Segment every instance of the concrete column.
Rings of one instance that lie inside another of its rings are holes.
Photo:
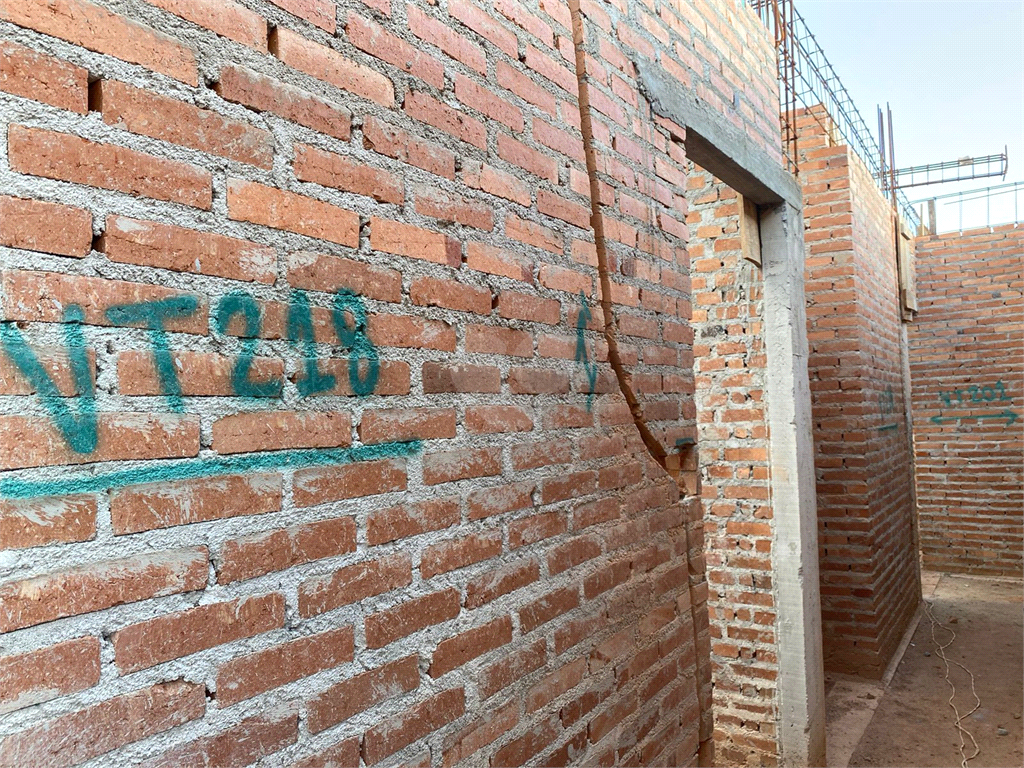
[[[781,764],[785,766],[823,766],[825,762],[825,703],[818,559],[816,497],[804,285],[803,211],[787,202],[760,207],[767,363],[767,396],[770,445],[772,507],[775,515],[774,576],[779,657],[778,690]]]

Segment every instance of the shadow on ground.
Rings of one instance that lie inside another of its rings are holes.
[[[835,768],[849,766],[937,768],[955,768],[961,765],[960,740],[948,702],[951,691],[945,680],[945,669],[932,638],[933,624],[924,614],[888,687],[883,691],[881,684],[845,678],[834,679],[829,695],[829,764]],[[974,672],[976,693],[981,700],[980,708],[963,722],[982,750],[969,764],[970,768],[998,768],[1024,765],[1024,731],[1021,717],[1024,704],[1024,593],[1021,582],[932,574],[925,581],[925,597],[932,605],[935,638],[942,644],[952,636],[943,627],[954,630],[956,638],[945,654]],[[975,705],[968,674],[951,664],[950,678],[956,687],[955,703],[962,714]],[[975,748],[965,735],[967,757]]]

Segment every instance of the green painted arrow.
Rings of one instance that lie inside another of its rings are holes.
[[[983,414],[975,416],[949,417],[945,417],[937,415],[932,417],[931,421],[936,424],[941,424],[947,422],[954,422],[973,419],[994,419],[1001,420],[1005,419],[1007,422],[1007,426],[1011,425],[1020,418],[1019,414],[1009,409],[1006,409],[999,413],[987,414]]]

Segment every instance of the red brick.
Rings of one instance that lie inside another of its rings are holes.
[[[96,533],[97,500],[93,497],[83,496],[66,497],[25,500],[0,500],[0,538],[4,549],[21,549],[49,544],[85,541],[92,539]]]
[[[412,579],[412,569],[410,557],[405,554],[396,554],[376,560],[370,560],[344,567],[329,575],[315,577],[302,582],[299,587],[298,607],[300,615],[308,618],[366,598],[409,585]]]
[[[386,509],[372,512],[367,516],[367,540],[370,545],[376,545],[432,531],[445,529],[458,523],[460,519],[459,500],[455,497],[446,498],[400,505]]]
[[[69,397],[82,395],[92,391],[96,381],[96,357],[94,348],[85,348],[85,371],[84,382],[77,381],[69,347],[41,347],[33,345],[34,353],[41,367],[62,396]],[[40,390],[35,379],[29,381],[18,365],[10,357],[0,357],[0,394],[9,395],[18,395],[39,394]]]
[[[416,48],[388,32],[381,26],[355,13],[349,13],[346,27],[349,40],[353,45],[370,54],[401,69],[405,72],[443,90],[445,82],[443,65],[434,57]]]
[[[224,117],[214,112],[113,80],[101,80],[93,88],[97,96],[94,107],[102,112],[104,122],[132,132],[267,169],[273,165],[274,141],[272,134],[240,121]]]
[[[595,744],[615,728],[619,724],[637,709],[636,693],[634,693],[624,698],[620,699],[618,703],[606,709],[589,723],[588,729],[590,741]]]
[[[303,144],[297,144],[295,150],[294,170],[297,180],[311,182],[373,198],[379,202],[401,204],[405,198],[403,184],[394,174],[349,159],[340,155],[328,152]]]
[[[526,283],[533,284],[532,262],[527,260],[512,252],[497,248],[483,243],[469,242],[467,246],[466,265],[469,269],[506,277]]]
[[[362,757],[367,765],[372,765],[378,762],[462,716],[465,710],[464,688],[455,688],[435,695],[413,706],[403,713],[368,730],[363,737]]]
[[[267,52],[267,22],[257,14],[230,0],[146,0],[152,4],[200,26],[207,28],[221,36],[251,47],[261,52]]]
[[[379,365],[377,382],[372,394],[379,396],[404,395],[410,393],[411,375],[409,364],[403,361],[393,361],[381,360]],[[351,385],[349,364],[348,359],[333,358],[319,361],[320,370],[326,375],[332,375],[336,378],[334,388],[320,392],[311,393],[309,397],[328,396],[337,396],[354,397],[355,393]],[[301,379],[302,375],[293,375],[293,380]]]
[[[415,6],[407,6],[407,12],[409,28],[414,35],[427,42],[437,46],[448,55],[484,75],[486,74],[486,58],[482,49],[454,31],[446,24],[433,18]]]
[[[17,0],[0,4],[0,18],[102,54],[110,55],[133,64],[138,64],[193,86],[199,84],[195,57],[191,50],[169,37],[141,24],[128,20],[95,5],[77,0]]]
[[[511,452],[512,463],[516,470],[531,469],[551,465],[565,464],[570,461],[571,443],[567,440],[549,440],[541,442],[525,443],[513,446]]]
[[[499,369],[495,367],[464,364],[446,365],[434,362],[424,362],[422,370],[423,389],[425,394],[431,394],[452,392],[467,393],[477,392],[498,394],[501,390],[501,374]]]
[[[448,242],[444,235],[407,224],[373,217],[371,221],[370,245],[373,250],[457,267],[462,258],[457,260],[449,253]]]
[[[531,45],[526,45],[525,65],[552,83],[558,86],[575,99],[578,95],[578,82],[575,73],[567,67],[557,63],[552,59]]]
[[[141,763],[141,768],[176,768],[187,765],[207,765],[228,768],[241,768],[280,751],[298,740],[298,713],[289,705],[281,705],[271,711],[246,719],[218,734],[188,741],[179,747],[170,749],[159,756]]]
[[[366,116],[363,127],[364,141],[366,148],[410,164],[436,175],[451,179],[455,179],[455,154],[439,145],[429,142],[404,130],[371,116]]]
[[[534,712],[573,688],[579,684],[587,672],[587,659],[579,658],[554,671],[528,690],[525,705],[527,712]]]
[[[563,614],[579,606],[579,597],[578,588],[574,586],[553,591],[519,609],[520,622],[523,633],[527,633]]]
[[[260,412],[240,413],[218,419],[213,423],[211,447],[217,452],[224,454],[304,448],[332,448],[345,447],[351,444],[351,419],[348,413],[336,412]]]
[[[391,608],[367,616],[365,623],[366,642],[368,648],[380,648],[420,630],[455,618],[460,612],[460,599],[458,589],[447,589],[403,602]]]
[[[544,666],[546,662],[546,642],[543,638],[530,645],[517,650],[509,654],[506,658],[491,665],[483,670],[480,676],[479,689],[481,698],[486,699],[503,689],[520,680],[530,673]]]
[[[419,683],[418,656],[412,655],[357,675],[326,690],[308,703],[310,733],[317,733],[348,719],[353,715],[385,700],[416,689]]]
[[[294,485],[294,503],[299,507],[307,507],[328,502],[405,490],[408,485],[404,462],[397,460],[381,460],[377,461],[362,461],[352,464],[333,468],[304,470],[295,474]]]
[[[113,606],[161,596],[204,589],[207,582],[208,553],[204,547],[160,552],[88,564],[0,585],[0,631],[6,632],[63,618],[102,610]]]
[[[437,678],[461,666],[469,661],[507,644],[512,641],[512,625],[510,617],[504,616],[486,624],[462,633],[439,643],[433,655],[429,671],[430,677]]]
[[[182,396],[215,396],[234,397],[236,392],[233,379],[238,358],[209,353],[193,352],[171,352],[171,360],[178,377]],[[121,394],[133,396],[156,396],[164,394],[164,386],[157,371],[153,354],[147,351],[128,350],[117,355],[117,366],[119,390]],[[253,358],[248,377],[256,381],[282,380],[284,375],[284,363],[281,359]]]
[[[137,533],[144,531],[244,515],[258,515],[281,510],[282,480],[280,475],[236,476],[165,483],[127,488],[113,493],[110,500],[111,525],[115,534]]]
[[[287,684],[353,660],[354,654],[354,632],[351,626],[341,628],[297,639],[250,655],[234,658],[218,668],[216,694],[219,707],[225,707]]]
[[[513,702],[497,710],[486,710],[483,715],[455,734],[446,738],[444,742],[445,749],[442,760],[442,765],[449,768],[471,756],[516,726],[519,721],[519,702]]]
[[[26,653],[0,657],[0,715],[40,703],[96,685],[100,678],[100,640],[94,637],[82,637]]]
[[[132,194],[209,210],[212,204],[212,177],[210,172],[182,162],[167,160],[115,145],[97,143],[66,134],[12,124],[8,133],[8,149],[12,171]]]
[[[593,573],[584,580],[584,594],[587,599],[592,599],[598,595],[626,582],[630,578],[631,564],[628,558],[612,562]]]
[[[167,614],[115,631],[111,637],[118,669],[123,673],[145,669],[164,662],[284,626],[285,601],[281,594],[272,593],[266,595],[204,605],[175,613]]]
[[[538,190],[538,211],[542,213],[562,220],[579,228],[590,229],[590,209],[578,203],[567,200],[557,194],[544,190]]]
[[[546,250],[557,255],[561,255],[564,249],[563,244],[563,235],[549,228],[533,222],[521,219],[509,213],[506,217],[506,234],[509,238],[534,247]],[[542,266],[541,274],[547,268]]]
[[[584,471],[564,475],[560,477],[547,479],[543,484],[542,499],[544,504],[554,503],[572,498],[578,498],[594,492],[596,483],[596,473],[592,471]]]
[[[455,94],[457,99],[465,105],[482,113],[489,118],[506,126],[515,133],[522,133],[525,126],[522,111],[487,88],[479,85],[465,76],[457,75],[455,81]]]
[[[2,196],[0,200],[0,245],[20,249],[36,251],[72,257],[82,257],[88,255],[92,249],[92,216],[88,211],[47,202]]]
[[[532,495],[536,485],[531,482],[523,482],[512,485],[506,485],[490,488],[480,488],[469,493],[467,497],[470,520],[496,515],[533,506]]]
[[[206,703],[204,686],[179,680],[160,684],[112,698],[59,717],[5,738],[0,744],[0,764],[15,766],[44,765],[54,768],[76,765],[123,746],[169,730],[189,721],[204,717]]]
[[[535,560],[524,560],[505,565],[476,577],[467,584],[466,609],[474,609],[503,596],[535,582],[539,579],[539,566]]]
[[[509,523],[509,542],[510,548],[515,548],[540,541],[547,538],[563,533],[567,530],[567,522],[563,513],[553,512],[519,519]]]
[[[560,322],[561,306],[557,300],[541,298],[513,291],[503,290],[498,296],[497,306],[500,316],[507,319],[514,319],[556,325]]]
[[[218,565],[218,583],[226,583],[248,579],[274,571],[282,570],[306,563],[355,551],[356,545],[355,523],[349,516],[301,524],[269,532],[226,541],[222,547]]]
[[[532,78],[505,62],[499,61],[496,65],[497,82],[499,86],[513,92],[526,101],[538,107],[553,117],[556,115],[556,98],[548,91],[535,83]],[[538,121],[534,121],[535,126]]]
[[[456,341],[455,332],[452,326],[440,321],[424,320],[407,315],[371,315],[368,321],[370,339],[376,346],[410,348],[427,348],[451,352],[455,351]]]
[[[592,294],[593,288],[593,281],[591,277],[572,270],[544,264],[539,271],[538,280],[544,287],[568,292],[577,295],[581,292],[588,296]]]
[[[5,469],[112,461],[137,460],[164,458],[183,458],[197,455],[199,451],[199,416],[179,416],[138,413],[100,414],[97,423],[98,440],[95,449],[89,453],[76,453],[67,443],[50,421],[36,417],[0,416],[0,468]]]
[[[471,406],[466,408],[465,419],[465,426],[468,432],[486,434],[508,432],[518,432],[529,431],[533,429],[533,420],[525,410],[516,406]]]
[[[491,354],[529,358],[533,356],[533,336],[528,332],[508,328],[480,325],[468,325],[466,329],[466,351],[472,353],[477,352],[487,354]]]
[[[0,90],[49,105],[83,114],[88,112],[88,70],[9,41],[0,42]]]
[[[409,116],[436,128],[459,140],[481,149],[487,149],[487,129],[484,123],[456,109],[452,108],[423,92],[410,91],[405,98],[404,109]]]
[[[347,768],[358,765],[360,761],[360,740],[357,736],[344,740],[334,745],[327,747],[301,759],[292,766],[292,768]]]
[[[394,87],[388,78],[372,69],[356,63],[330,48],[315,43],[287,29],[278,26],[271,38],[270,46],[272,53],[289,66],[340,89],[375,102],[386,108],[394,107]]]
[[[468,186],[511,201],[527,207],[531,205],[532,198],[531,187],[525,182],[512,175],[487,164],[464,158],[462,174],[464,183]]]
[[[62,323],[65,319],[65,308],[72,303],[82,308],[83,323],[97,325],[116,325],[105,314],[111,306],[158,301],[171,298],[188,296],[196,299],[197,311],[190,316],[168,318],[163,327],[168,331],[205,335],[208,331],[207,303],[203,297],[152,285],[50,272],[8,270],[0,272],[0,286],[3,290],[1,304],[3,319],[17,321]]]
[[[514,394],[565,394],[569,392],[569,378],[568,374],[555,370],[543,368],[512,367],[509,371],[508,380],[510,391]]]
[[[359,218],[355,213],[309,197],[238,179],[231,178],[228,183],[228,214],[231,219],[294,232],[356,248],[359,243]]]
[[[554,42],[551,27],[546,23],[536,16],[530,13],[516,0],[496,0],[494,7],[498,12],[549,47],[554,47]],[[542,10],[552,13],[564,26],[569,13],[566,7],[561,14],[546,5],[540,5]]]
[[[523,735],[505,745],[492,756],[490,764],[494,768],[519,766],[523,765],[532,757],[555,742],[561,730],[557,717],[553,717],[536,723]]]
[[[518,55],[518,42],[515,35],[506,30],[490,15],[466,0],[450,0],[448,7],[449,14],[490,42],[509,56],[515,59]]]
[[[434,186],[424,185],[417,185],[414,189],[416,212],[439,220],[487,231],[492,231],[494,227],[493,208],[483,201],[445,191]]]
[[[555,632],[555,642],[554,646],[556,654],[560,654],[586,640],[591,640],[604,629],[607,624],[606,614],[602,612],[597,615],[591,615],[581,619],[562,623]]]
[[[401,302],[402,282],[401,274],[396,270],[379,268],[349,259],[310,252],[297,252],[290,255],[288,263],[288,283],[294,287],[332,293],[344,288],[371,299],[392,302]]]
[[[500,532],[466,534],[458,538],[431,545],[424,549],[420,566],[421,575],[425,579],[470,565],[500,555],[503,547]]]
[[[558,183],[558,170],[556,161],[552,158],[503,133],[499,133],[497,137],[497,153],[502,159],[554,184]]]
[[[548,556],[548,568],[551,575],[557,574],[599,556],[602,552],[602,547],[599,539],[588,536],[581,536],[566,542],[552,549]]]
[[[336,31],[336,0],[269,0],[274,4],[294,15],[307,21],[325,30],[333,35]]]
[[[491,290],[482,289],[448,280],[444,280],[428,277],[420,277],[413,281],[410,288],[410,297],[413,303],[422,306],[437,306],[455,310],[485,315],[489,315],[492,308]]]
[[[364,412],[359,427],[359,437],[364,444],[374,444],[382,442],[439,439],[451,439],[456,437],[456,414],[452,408],[418,408],[414,409],[369,410]]]
[[[351,114],[346,108],[291,85],[244,68],[232,65],[222,69],[215,87],[218,94],[227,101],[239,103],[259,112],[270,112],[290,121],[327,135],[346,141],[350,139]]]
[[[114,261],[152,267],[272,284],[276,280],[277,258],[273,248],[215,233],[198,231],[160,223],[113,215],[106,218],[106,225],[97,249]]]
[[[427,486],[466,479],[500,475],[502,471],[501,448],[482,448],[480,449],[461,449],[453,451],[426,454],[423,459],[423,481]]]

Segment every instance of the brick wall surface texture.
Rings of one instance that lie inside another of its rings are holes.
[[[919,312],[910,334],[919,521],[923,566],[936,570],[1000,576],[1021,576],[1024,545],[1022,534],[1024,423],[1024,320],[1024,274],[1024,226],[1011,225],[917,239],[917,256]]]
[[[801,169],[804,197],[809,364],[816,463],[823,633],[826,669],[880,677],[918,604],[920,593],[912,499],[913,466],[903,393],[902,337],[892,212],[861,160],[845,146],[835,145],[814,117],[804,113],[800,123]]]
[[[734,191],[697,167],[688,178],[691,270],[693,297],[695,395],[704,516],[713,666],[716,754],[722,764],[764,766],[778,765],[776,680],[778,675],[775,601],[772,587],[773,547],[773,510],[770,494],[768,429],[766,423],[766,362],[762,322],[763,284],[759,268],[743,259],[739,228],[739,199]]]
[[[334,0],[0,0],[0,591],[0,765],[434,765],[689,765],[710,730],[709,644],[700,505],[648,458],[606,360],[570,14],[565,2]],[[683,129],[652,117],[635,83],[635,57],[654,58],[768,149],[779,150],[772,46],[743,3],[584,3],[583,63],[589,86],[615,317],[622,356],[653,432],[665,446],[696,435]]]

